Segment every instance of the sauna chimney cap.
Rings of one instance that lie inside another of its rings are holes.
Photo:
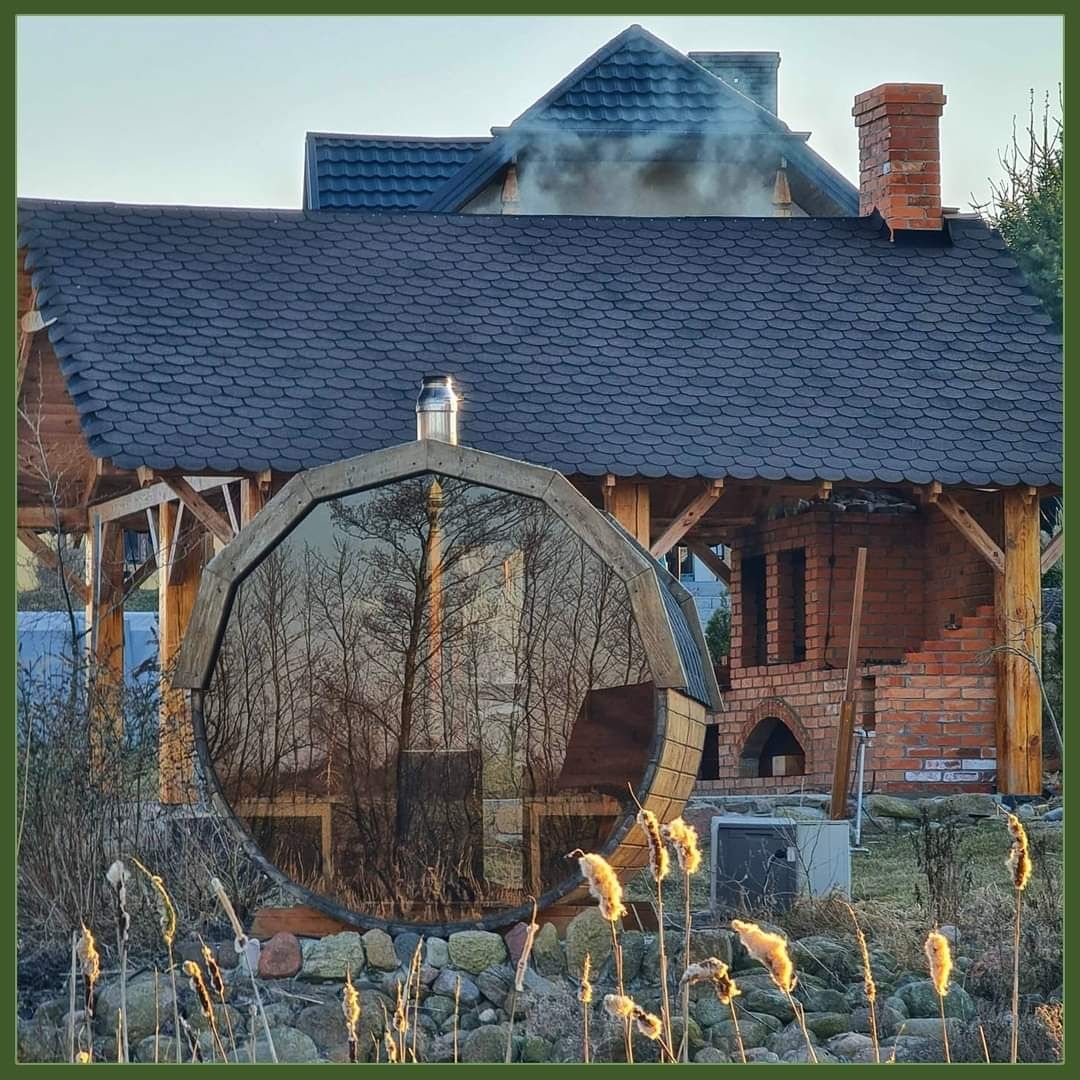
[[[459,398],[454,389],[451,375],[430,375],[423,377],[420,391],[416,399],[417,439],[433,439],[458,445],[458,428],[457,419]]]

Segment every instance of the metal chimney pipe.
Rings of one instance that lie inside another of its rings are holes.
[[[417,428],[417,439],[435,439],[457,445],[458,441],[457,415],[458,411],[458,397],[453,388],[452,378],[448,375],[424,376],[416,404]]]

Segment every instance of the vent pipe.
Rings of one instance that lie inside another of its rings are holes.
[[[416,399],[417,439],[433,439],[457,445],[458,441],[457,415],[458,411],[458,396],[454,390],[451,376],[446,375],[423,377],[420,393]]]

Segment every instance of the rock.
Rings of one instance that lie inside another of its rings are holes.
[[[735,936],[732,931],[717,928],[697,929],[691,934],[689,958],[691,962],[697,962],[714,956],[730,966],[732,960],[732,940]]]
[[[305,1063],[319,1061],[319,1055],[315,1043],[305,1032],[293,1027],[282,1027],[271,1031],[274,1049],[279,1063]],[[264,1036],[255,1042],[255,1062],[260,1063],[272,1062],[270,1047]],[[230,1061],[237,1062],[251,1062],[251,1046],[246,1044],[230,1054]]]
[[[426,988],[431,986],[439,974],[440,969],[429,965],[425,963],[421,963],[419,974],[419,982]]]
[[[455,966],[473,974],[478,974],[487,968],[501,963],[507,958],[506,944],[499,935],[491,932],[470,930],[457,932],[451,935],[448,942],[450,962]]]
[[[729,1063],[732,1059],[726,1054],[717,1048],[710,1046],[705,1046],[692,1055],[692,1062],[700,1064],[716,1064]]]
[[[46,1017],[42,1016],[29,1021],[19,1018],[17,1037],[17,1061],[27,1063],[61,1062],[68,1060],[68,1038],[66,1033]]]
[[[904,1022],[903,1037],[909,1036],[933,1041],[942,1042],[942,1023],[939,1017],[919,1017],[910,1019]],[[947,1017],[945,1022],[948,1030],[950,1041],[955,1042],[961,1033],[961,1020],[953,1017]]]
[[[342,1046],[346,1046],[348,1037],[343,1012],[339,1005],[309,1005],[301,1011],[295,1022],[295,1028],[309,1036],[320,1052],[326,1054]],[[364,1011],[362,1007],[361,1020]]]
[[[749,1048],[763,1046],[772,1034],[780,1029],[780,1023],[776,1018],[763,1014],[759,1016],[743,1013],[739,1018],[739,1030],[744,1047]],[[720,1021],[711,1028],[711,1035],[713,1042],[730,1055],[737,1052],[737,1041],[735,1037],[734,1028],[729,1011],[727,1019]]]
[[[752,1012],[773,1016],[786,1023],[794,1019],[794,1013],[786,995],[774,988],[764,988],[747,990],[741,1000],[742,1006]]]
[[[291,978],[301,970],[303,959],[300,943],[296,936],[291,933],[283,931],[277,933],[262,946],[259,959],[258,972],[259,977],[265,979]]]
[[[893,1060],[897,1062],[923,1062],[935,1060],[940,1061],[942,1057],[942,1043],[931,1039],[910,1036],[906,1033],[883,1040],[881,1044],[881,1058],[884,1063]]]
[[[898,989],[896,996],[904,1002],[912,1018],[937,1018],[940,1014],[939,1000],[932,981],[926,979],[910,983]],[[973,1019],[976,1013],[974,1001],[963,987],[953,984],[944,998],[945,1016],[968,1020]]]
[[[171,981],[167,976],[159,975],[155,1001],[155,981],[152,973],[146,973],[129,980],[127,986],[127,1017],[129,1041],[132,1046],[144,1037],[154,1033],[160,1023],[172,1023],[173,999]],[[95,1012],[95,1024],[104,1034],[115,1033],[120,999],[118,982],[106,987],[97,997]],[[179,988],[186,980],[181,977],[176,980]]]
[[[812,1056],[804,1041],[800,1046],[784,1053],[781,1057],[781,1061],[788,1063],[804,1063],[815,1062],[819,1064],[835,1063],[838,1059],[823,1048],[816,1047]]]
[[[393,948],[398,961],[402,965],[408,967],[412,964],[416,950],[422,941],[419,934],[407,930],[393,937]],[[370,954],[367,962],[371,963]],[[423,961],[423,951],[420,959]]]
[[[702,1027],[712,1027],[717,1024],[730,1020],[730,1010],[728,1006],[721,1004],[714,993],[710,991],[691,1004],[691,1014]]]
[[[938,932],[947,939],[950,945],[955,948],[959,942],[960,936],[960,932],[956,926],[949,924],[945,924],[938,927]]]
[[[353,975],[363,970],[365,963],[365,953],[361,935],[353,931],[346,931],[314,941],[304,949],[303,963],[300,978],[310,981],[344,980],[348,969]]]
[[[804,807],[793,806],[780,808],[775,811],[775,816],[798,821],[821,821],[826,820],[828,816],[824,810],[819,808],[803,806]]]
[[[771,1035],[767,1041],[767,1047],[782,1057],[786,1054],[801,1048],[805,1049],[806,1039],[799,1025],[793,1022],[785,1026],[782,1030]],[[810,1031],[810,1040],[812,1044],[817,1045],[819,1041],[814,1033]]]
[[[861,977],[861,962],[858,951],[850,944],[822,935],[813,935],[791,942],[790,951],[798,972],[817,975],[846,984]]]
[[[276,1026],[293,1026],[293,1020],[297,1011],[290,1002],[271,1002],[264,1005],[264,1011],[268,1023],[272,1028]]]
[[[762,1047],[746,1047],[746,1057],[748,1063],[757,1064],[768,1064],[779,1063],[781,1059],[778,1055]]]
[[[955,817],[975,817],[982,818],[994,816],[1000,803],[999,797],[989,794],[968,792],[948,795],[923,802],[931,816],[936,822]]]
[[[532,961],[539,973],[548,976],[559,976],[564,974],[566,970],[566,961],[563,948],[554,925],[550,923],[544,923],[535,938],[532,953]]]
[[[140,1039],[138,1043],[132,1042],[132,1056],[135,1061],[146,1063],[176,1063],[176,1040],[170,1035],[150,1035]],[[182,1060],[186,1061],[190,1055],[185,1047],[181,1047]]]
[[[623,968],[624,980],[627,985],[637,979],[641,971],[644,960],[646,945],[645,935],[640,931],[632,930],[623,932],[620,936],[620,944],[623,956]]]
[[[460,982],[459,1001],[462,1009],[476,1004],[480,999],[480,991],[476,983],[467,976],[449,968],[444,968],[431,987],[434,993],[454,998],[459,978]]]
[[[688,1026],[688,1047],[691,1055],[704,1046],[705,1042],[701,1027],[691,1015]],[[677,1055],[682,1042],[683,1028],[683,1019],[681,1015],[673,1015],[671,1019],[673,1048]],[[676,1008],[674,1000],[671,1007]]]
[[[552,1056],[552,1044],[548,1039],[534,1035],[529,1035],[524,1038],[521,1048],[521,1062],[538,1063],[550,1061]]]
[[[505,1062],[507,1032],[505,1027],[498,1025],[479,1027],[470,1032],[463,1042],[461,1048],[460,1061],[468,1063]]]
[[[850,1031],[851,1018],[849,1013],[829,1012],[808,1013],[805,1017],[806,1026],[812,1033],[823,1040]]]
[[[903,819],[916,821],[920,819],[922,814],[921,806],[918,801],[881,794],[871,794],[864,799],[864,806],[868,814],[874,817],[882,817],[896,819]]]
[[[826,1047],[832,1055],[842,1059],[855,1062],[868,1063],[874,1061],[873,1040],[867,1035],[851,1032],[839,1034],[828,1040]]]
[[[1063,806],[1059,806],[1050,810],[1042,816],[1042,821],[1047,822],[1059,822],[1063,821]]]
[[[837,1013],[850,1011],[848,995],[839,991],[832,989],[803,988],[803,992],[796,991],[796,996],[800,998],[807,1012],[824,1013]],[[852,988],[852,993],[857,994],[856,1003],[865,1003],[865,992],[862,982]]]
[[[434,968],[442,969],[449,964],[449,951],[447,943],[443,938],[433,937],[425,940],[424,962]]]
[[[361,936],[366,964],[371,967],[381,971],[396,971],[399,966],[399,959],[394,946],[394,942],[388,933],[380,929],[370,929]],[[407,965],[411,959],[411,953],[408,960],[400,961]]]
[[[515,979],[515,969],[507,964],[501,964],[482,971],[476,978],[476,984],[484,998],[499,1008],[505,1007]]]
[[[242,1031],[243,1018],[239,1010],[231,1005],[218,1002],[213,1006],[214,1020],[218,1034],[224,1043],[228,1044],[230,1027],[233,1032]],[[193,1030],[197,1032],[206,1032],[211,1029],[208,1020],[199,1008],[188,1009],[188,1021]]]
[[[503,935],[511,964],[516,965],[521,955],[528,933],[528,926],[523,922],[518,922]]]
[[[437,1026],[441,1026],[444,1021],[452,1017],[455,1006],[453,998],[440,994],[433,994],[428,996],[421,1006],[421,1015],[428,1015]]]
[[[601,916],[598,908],[591,906],[573,918],[566,928],[565,939],[567,967],[571,974],[578,978],[581,974],[585,955],[590,954],[593,972],[599,972],[612,952],[612,941],[610,924]]]
[[[425,1062],[438,1063],[453,1063],[454,1041],[452,1033],[436,1036],[429,1042]]]

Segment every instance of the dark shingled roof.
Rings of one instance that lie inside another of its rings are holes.
[[[415,209],[474,157],[476,153],[490,142],[490,138],[463,139],[333,135],[310,132],[307,136],[305,170],[305,206],[315,209]]]
[[[996,234],[976,220],[951,220],[949,245],[892,244],[877,219],[603,218],[254,211],[27,202],[21,208],[22,234],[42,311],[93,452],[120,465],[193,470],[301,469],[413,438],[413,404],[421,375],[451,373],[464,392],[463,439],[474,446],[580,474],[782,478],[987,485],[1058,483],[1061,453],[1061,343]]]

